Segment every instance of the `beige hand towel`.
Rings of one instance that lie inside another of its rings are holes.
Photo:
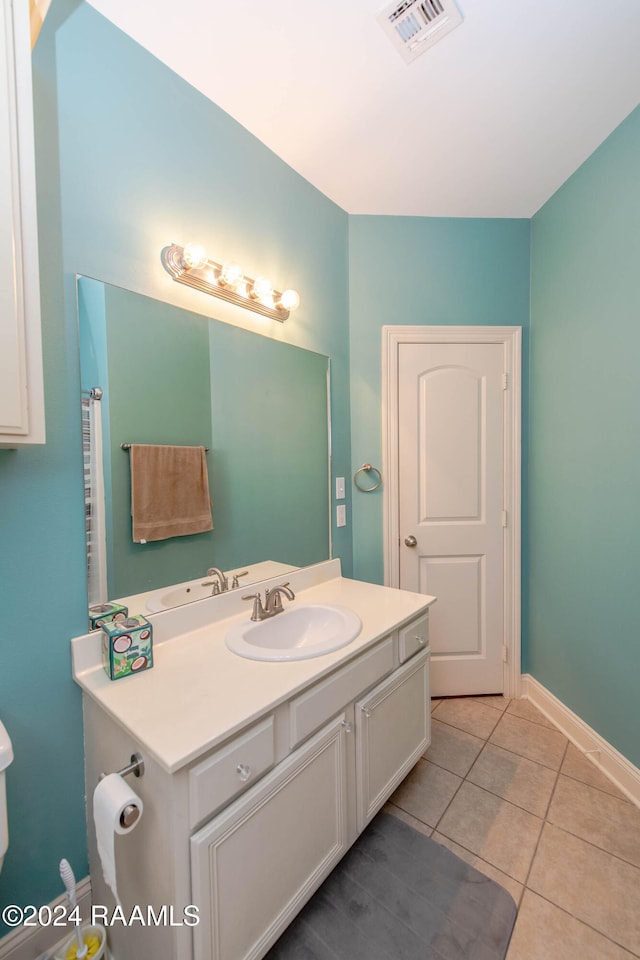
[[[205,447],[133,444],[130,449],[132,534],[134,542],[153,541],[203,532],[213,528]]]

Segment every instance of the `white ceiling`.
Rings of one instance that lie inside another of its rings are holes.
[[[241,123],[286,162],[349,213],[455,217],[530,217],[640,102],[640,0],[457,0],[465,22],[407,66],[375,20],[386,0],[142,0],[90,0],[95,8]]]

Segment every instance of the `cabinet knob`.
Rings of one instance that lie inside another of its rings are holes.
[[[353,728],[351,723],[345,720],[342,720],[341,723],[344,729],[346,734],[350,734],[351,733]]]
[[[415,636],[415,640],[422,646],[424,646],[426,642],[425,638],[424,638],[420,636]]]
[[[371,717],[372,714],[370,709],[363,707],[362,708],[362,712],[367,719]]]
[[[250,766],[245,764],[239,763],[236,769],[239,777],[241,781],[246,782],[250,778],[252,770]]]

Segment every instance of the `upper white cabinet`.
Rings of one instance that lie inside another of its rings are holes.
[[[45,434],[37,232],[37,225],[29,12],[28,0],[0,0],[2,4],[0,20],[0,447],[10,448],[45,442]]]

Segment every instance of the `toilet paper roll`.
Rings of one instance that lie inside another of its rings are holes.
[[[131,832],[140,820],[143,810],[143,802],[119,774],[115,773],[106,776],[100,780],[94,791],[93,800],[93,810],[98,852],[102,866],[104,879],[112,891],[117,904],[121,905],[117,890],[115,852],[115,834],[126,834]],[[124,814],[129,806],[137,807],[139,815],[130,826],[124,825]]]

